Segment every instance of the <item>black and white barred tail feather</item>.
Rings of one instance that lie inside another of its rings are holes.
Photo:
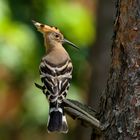
[[[48,120],[48,127],[47,125],[48,129],[48,132],[52,132],[56,131],[64,133],[67,133],[68,132],[68,128],[65,114],[64,113],[62,108],[60,107],[58,108],[50,108]]]
[[[65,115],[62,104],[63,99],[66,97],[68,89],[69,89],[70,81],[72,77],[72,65],[71,60],[67,60],[61,64],[56,66],[55,65],[48,62],[47,61],[44,56],[40,65],[40,76],[41,80],[44,84],[44,86],[47,90],[47,92],[45,93],[49,101],[50,105],[49,113],[48,126],[48,130],[49,132],[58,131],[58,132],[67,133],[68,130],[67,123]]]

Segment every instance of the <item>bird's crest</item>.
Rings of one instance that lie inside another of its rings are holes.
[[[43,32],[52,32],[50,31],[60,33],[60,31],[57,27],[51,26],[46,25],[35,21],[33,19],[32,21],[34,25],[35,25],[38,30],[38,31]]]

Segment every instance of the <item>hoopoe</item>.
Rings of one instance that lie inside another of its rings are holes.
[[[40,76],[42,83],[43,81],[43,86],[41,87],[40,85],[36,84],[37,87],[42,89],[44,93],[47,97],[49,102],[49,113],[48,122],[47,129],[48,127],[48,132],[52,132],[57,131],[57,132],[66,133],[68,132],[68,128],[63,105],[63,99],[66,98],[67,93],[70,85],[70,82],[72,78],[72,72],[73,68],[71,60],[68,54],[62,45],[63,43],[67,43],[71,45],[76,48],[77,48],[77,46],[64,38],[62,33],[55,27],[53,27],[39,23],[40,22],[33,21],[34,24],[38,30],[42,33],[43,33],[45,46],[46,51],[46,55],[42,58],[39,68]]]

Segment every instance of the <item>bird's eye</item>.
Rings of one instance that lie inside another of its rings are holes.
[[[59,38],[59,35],[57,34],[54,35],[56,36],[54,37]]]

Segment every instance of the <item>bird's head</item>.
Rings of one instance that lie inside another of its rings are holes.
[[[35,25],[39,32],[40,31],[42,33],[43,33],[45,39],[47,44],[53,45],[59,43],[63,44],[66,43],[67,43],[72,46],[78,49],[78,47],[76,45],[69,41],[65,39],[63,35],[57,27],[54,27],[50,26],[37,22],[33,20],[32,21],[34,25]]]

